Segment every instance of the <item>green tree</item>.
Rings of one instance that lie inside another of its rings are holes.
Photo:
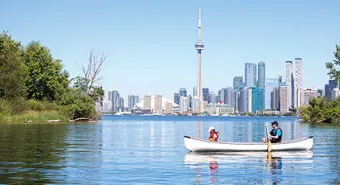
[[[54,60],[49,50],[37,42],[32,42],[28,44],[25,50],[25,64],[28,70],[25,80],[26,85],[28,89],[28,99],[45,100],[52,101],[63,94],[68,86],[69,83],[68,78],[68,73],[62,69],[61,60]]]
[[[26,90],[24,82],[25,66],[23,60],[23,54],[20,43],[13,40],[7,33],[8,32],[3,32],[0,36],[0,98],[11,100],[10,99],[21,97],[24,97]]]
[[[68,88],[66,92],[62,95],[58,101],[58,104],[64,106],[64,110],[68,117],[72,119],[81,118],[96,118],[95,104],[94,103],[93,99],[89,96],[83,94],[80,89],[70,88]]]
[[[340,79],[340,70],[337,69],[337,66],[340,66],[340,46],[338,45],[336,45],[336,51],[334,52],[335,60],[334,58],[333,62],[327,62],[326,64],[326,68],[330,71],[327,74],[329,75],[331,79],[335,80],[336,83],[338,83]]]

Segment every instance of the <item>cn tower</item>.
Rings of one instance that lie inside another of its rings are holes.
[[[197,83],[197,95],[200,101],[199,109],[198,112],[203,112],[203,93],[202,89],[201,74],[201,53],[204,48],[204,45],[201,38],[201,8],[199,8],[198,26],[198,39],[195,45],[195,47],[197,51],[198,66]]]

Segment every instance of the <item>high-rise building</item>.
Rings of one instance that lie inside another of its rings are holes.
[[[227,87],[226,90],[225,96],[224,101],[225,99],[224,104],[227,104],[233,107],[234,107],[234,103],[235,99],[234,89],[231,87]]]
[[[260,88],[265,89],[266,72],[265,68],[266,68],[265,62],[259,62],[258,65],[258,85],[256,85]]]
[[[294,104],[294,82],[293,69],[293,65],[292,61],[286,61],[285,68],[285,83],[288,87],[289,95],[288,93],[288,98],[289,108],[293,106]]]
[[[162,95],[155,95],[154,98],[154,108],[153,113],[160,114],[162,113]]]
[[[263,96],[265,96],[261,99],[263,99],[263,105],[265,105],[266,98],[265,95],[266,91],[265,87],[266,83],[265,85],[266,75],[266,67],[265,62],[262,61],[258,63],[258,82],[257,87],[262,88],[263,90]],[[262,110],[264,110],[263,108]]]
[[[112,104],[112,109],[111,107],[112,112],[118,112],[120,107],[119,96],[119,95],[118,91],[114,90],[109,90],[108,94],[109,94],[108,98],[110,102],[111,100]]]
[[[173,104],[170,102],[165,102],[164,114],[168,114],[168,115],[173,113]]]
[[[143,106],[144,110],[151,110],[151,95],[144,95],[143,102]]]
[[[282,84],[282,76],[276,76],[274,77],[266,78],[265,87],[265,109],[271,109],[271,101],[272,103],[271,94],[272,93],[274,88]]]
[[[202,89],[203,93],[203,101],[204,101],[208,102],[209,98],[209,88],[204,88]]]
[[[183,113],[188,111],[189,109],[189,105],[188,98],[187,97],[181,96],[180,99],[180,113]]]
[[[137,95],[128,95],[128,111],[131,112],[132,112],[132,111],[134,107],[134,105],[136,105],[139,101],[139,96]]]
[[[119,112],[124,112],[125,111],[124,108],[124,99],[121,97],[119,97],[118,100],[118,112],[121,111]]]
[[[221,102],[225,104],[226,102],[226,95],[227,91],[226,93],[227,89],[225,88],[223,88],[219,91],[220,93],[219,97],[220,95],[220,98],[219,98]]]
[[[192,108],[192,112],[196,113],[199,112],[200,99],[196,96],[193,97]]]
[[[235,112],[238,113],[240,112],[240,92],[239,91],[235,93]]]
[[[246,87],[244,87],[240,89],[240,93],[239,106],[239,111],[240,113],[244,113],[248,112],[248,91]]]
[[[217,101],[218,102],[222,101],[221,100],[221,90],[218,90]]]
[[[340,92],[339,88],[334,88],[332,91],[331,99],[332,97],[332,99],[336,99],[336,98],[340,97]]]
[[[294,108],[299,108],[301,103],[301,94],[303,90],[303,86],[302,71],[302,59],[300,58],[295,58],[294,75]]]
[[[289,112],[289,95],[290,93],[289,88],[290,90],[289,86],[285,85],[286,86],[280,86],[279,89],[279,109],[281,114]]]
[[[203,101],[202,83],[201,80],[201,53],[204,48],[204,45],[202,41],[201,28],[201,8],[199,8],[198,28],[198,39],[195,45],[195,47],[197,51],[198,66],[197,83],[197,95],[200,99],[200,103],[201,103],[199,108],[201,113],[202,110],[203,112],[203,106],[204,108]]]
[[[263,93],[264,93],[262,88],[253,87],[249,87],[248,90],[249,93],[250,91],[249,104],[249,112],[256,113],[256,111],[264,110]]]
[[[272,92],[271,93],[271,105],[270,109],[273,110],[279,110],[280,108],[279,104],[280,100],[280,86],[276,86],[278,87],[274,87]]]
[[[111,101],[112,103],[113,91],[115,90],[109,90],[108,93],[108,101]]]
[[[245,112],[250,113],[252,112],[252,89],[251,88],[247,88],[247,111]]]
[[[174,93],[174,103],[178,104],[178,106],[180,101],[180,97],[179,93]]]
[[[218,100],[217,96],[214,92],[210,92],[208,101],[209,105],[210,103],[215,104],[219,101]]]
[[[179,91],[179,96],[182,96],[187,97],[187,92],[186,88],[180,88]]]
[[[333,80],[329,80],[329,83],[325,85],[325,96],[326,96],[328,101],[330,101],[332,98],[332,90],[335,88],[337,88],[337,83]]]
[[[325,95],[323,95],[323,90],[321,89],[316,90],[318,91],[318,96],[317,97],[319,98]]]
[[[189,108],[192,108],[192,96],[190,94],[188,97],[189,104]]]
[[[239,91],[240,89],[243,85],[243,77],[241,76],[235,76],[233,79],[233,88],[235,91]]]
[[[301,93],[301,106],[308,105],[309,105],[309,101],[313,98],[317,98],[318,94],[318,92],[316,88],[305,88]]]
[[[256,81],[257,77],[255,76],[257,76],[257,72],[256,65],[255,63],[245,63],[245,84],[247,87],[252,86],[257,86],[257,82]]]

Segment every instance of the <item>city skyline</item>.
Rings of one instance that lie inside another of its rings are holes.
[[[112,89],[118,90],[126,101],[129,94],[160,94],[172,100],[173,93],[180,87],[191,89],[196,85],[195,54],[192,48],[192,44],[197,38],[197,9],[200,5],[204,10],[204,42],[209,45],[209,49],[204,51],[202,67],[202,87],[206,87],[216,92],[221,88],[232,87],[233,83],[233,77],[243,75],[243,67],[245,62],[256,63],[263,60],[266,64],[266,76],[284,76],[284,61],[300,57],[309,64],[303,66],[303,88],[309,88],[314,87],[322,89],[328,78],[325,63],[333,60],[334,45],[340,38],[336,31],[340,26],[336,23],[337,9],[340,5],[339,1],[332,1],[312,3],[308,1],[297,3],[290,1],[272,3],[268,1],[243,3],[218,1],[214,4],[202,1],[198,2],[187,2],[175,1],[163,3],[151,1],[138,2],[132,6],[125,2],[114,1],[97,3],[93,2],[67,1],[33,3],[24,1],[3,1],[3,14],[0,18],[1,29],[8,30],[15,40],[21,40],[24,45],[33,40],[39,41],[50,49],[54,58],[61,59],[66,70],[70,72],[71,78],[81,73],[78,65],[86,60],[85,55],[90,49],[94,49],[98,52],[109,52],[103,73],[104,79],[100,82],[105,90]],[[317,78],[313,78],[316,68],[319,73]],[[137,43],[143,43],[143,47],[134,47]],[[88,21],[94,24],[90,29]],[[63,7],[63,13],[57,10]],[[174,55],[168,55],[170,49]],[[87,14],[90,7],[92,14]],[[140,75],[145,79],[139,80]],[[18,24],[12,24],[14,20]],[[122,77],[117,80],[116,76]]]

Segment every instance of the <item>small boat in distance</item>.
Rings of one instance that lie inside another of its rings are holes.
[[[188,136],[184,136],[184,145],[187,150],[194,152],[225,152],[232,151],[237,152],[260,151],[268,151],[267,147],[269,146],[265,143],[259,142],[217,142],[206,140],[201,139]],[[280,143],[272,143],[272,151],[291,151],[304,150],[308,150],[312,149],[313,143],[313,136],[303,138],[289,141],[284,141]]]

